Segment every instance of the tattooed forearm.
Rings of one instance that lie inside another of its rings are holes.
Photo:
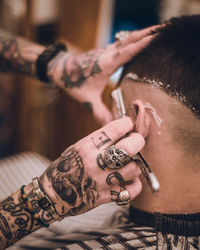
[[[0,71],[5,72],[9,72],[19,73],[31,76],[35,76],[35,62],[38,56],[44,49],[43,47],[27,41],[10,34],[0,29]]]
[[[7,199],[0,203],[0,249],[4,249],[11,245],[28,234],[41,227],[37,220],[34,220],[33,216],[28,211],[23,201],[22,201],[20,192],[19,191],[12,195],[7,198]],[[35,210],[39,213],[41,218],[45,221],[49,220],[44,211],[40,209],[34,193],[32,189],[32,184],[29,184],[26,188],[26,192],[28,195],[30,201]],[[49,222],[53,222],[52,217]]]
[[[15,198],[11,196],[9,197],[4,201],[0,204],[0,231],[1,245],[1,249],[3,249],[7,247],[16,241],[20,239],[25,235],[26,235],[31,231],[33,223],[31,223],[31,215],[26,212],[22,203],[18,201],[17,200],[18,194],[15,194]]]
[[[49,167],[45,173],[41,182],[45,182],[45,176],[47,177],[48,181],[55,192],[55,196],[59,198],[58,199],[57,204],[60,201],[65,204],[62,208],[62,210],[60,206],[56,207],[60,215],[64,216],[77,214],[85,211],[94,206],[95,202],[99,195],[96,186],[96,181],[89,177],[85,171],[85,167],[83,161],[78,152],[74,149],[70,148],[63,153],[60,158],[53,163],[51,167]]]
[[[0,213],[0,229],[4,237],[8,240],[10,240],[12,238],[12,234],[8,223],[5,217]]]

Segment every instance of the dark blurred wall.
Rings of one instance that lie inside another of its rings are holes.
[[[114,34],[119,31],[122,30],[131,30],[139,29],[153,25],[158,24],[159,22],[159,10],[160,4],[163,0],[122,0],[124,1],[119,0],[115,0],[115,5],[113,23],[113,31],[111,37],[111,41],[115,40],[114,39]]]
[[[10,74],[6,74],[0,73],[0,158],[14,153],[15,149],[17,133],[18,119],[18,111],[20,99],[18,97],[19,89],[19,85],[17,84],[18,80],[16,76]],[[23,34],[23,25],[21,25],[21,18],[23,11],[23,5],[19,6],[18,12],[13,12],[13,6],[11,1],[0,0],[0,27],[10,32],[18,34]]]

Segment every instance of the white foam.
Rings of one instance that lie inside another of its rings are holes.
[[[145,77],[141,78],[139,78],[137,74],[133,73],[129,73],[124,77],[128,79],[128,78],[135,81],[150,83],[152,87],[164,89],[165,88],[168,94],[173,97],[175,96],[178,100],[185,104],[193,111],[197,114],[198,114],[198,112],[195,107],[194,108],[191,104],[183,94],[174,90],[172,90],[170,84],[167,84],[164,88],[164,86],[163,82],[154,80],[151,80]]]
[[[154,107],[153,109],[153,106],[149,103],[144,103],[145,110],[146,109],[150,110],[150,111],[155,121],[156,125],[160,128],[163,121],[159,116],[156,111]]]

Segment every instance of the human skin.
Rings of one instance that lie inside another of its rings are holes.
[[[105,147],[111,145],[133,129],[133,124],[130,120],[125,122],[116,121],[112,124],[108,124],[104,131],[96,132],[75,144],[65,151],[48,169],[40,178],[41,185],[48,195],[53,200],[56,209],[60,215],[65,216],[74,215],[85,212],[99,205],[110,201],[114,201],[121,190],[119,187],[123,184],[129,192],[131,200],[141,191],[141,184],[138,178],[140,172],[135,163],[129,163],[120,174],[113,173],[107,168],[102,168],[102,161],[104,154]],[[103,91],[111,74],[120,66],[125,63],[147,45],[152,40],[152,32],[158,27],[156,26],[140,31],[132,32],[126,39],[117,42],[103,49],[99,49],[84,53],[80,55],[72,55],[67,52],[61,52],[48,63],[47,75],[52,82],[81,103],[87,103],[87,105],[101,124],[111,121],[112,117],[110,112],[102,102],[101,97]],[[15,36],[4,31],[0,30],[0,71],[22,74],[33,77],[37,77],[36,68],[35,64],[38,57],[45,49],[45,47]],[[0,221],[0,232],[1,248],[3,249],[31,232],[40,228],[40,224],[36,222],[27,210],[25,205],[21,198],[20,191],[18,191],[1,202]],[[127,138],[122,140],[121,145],[130,155],[137,153],[144,144],[143,136],[136,134],[132,134]],[[50,223],[54,221],[45,211],[41,210],[38,206],[36,197],[33,191],[32,184],[25,186],[25,193],[44,221]],[[126,140],[131,140],[132,149],[127,146]],[[126,176],[133,179],[126,184]],[[111,191],[109,182],[114,188]],[[105,138],[100,149],[102,143],[101,138]],[[113,131],[116,135],[112,136]]]
[[[199,167],[199,160],[198,146],[196,152],[190,148],[194,148],[195,138],[199,138],[200,125],[199,121],[194,115],[191,110],[178,99],[167,94],[160,88],[151,84],[144,83],[131,80],[124,77],[120,85],[123,95],[128,116],[131,118],[136,125],[134,131],[142,134],[145,139],[145,146],[141,152],[147,162],[150,166],[152,170],[156,175],[160,183],[160,192],[153,194],[142,177],[143,187],[141,194],[134,200],[134,207],[150,212],[173,213],[177,214],[182,213],[199,213],[200,206],[197,198],[200,192],[199,179],[200,174]],[[143,105],[144,111],[143,116],[147,118],[148,124],[146,127],[139,124],[138,119],[142,120],[140,107],[132,104],[139,103]],[[157,116],[162,122],[159,126],[157,121],[149,108],[144,107],[148,102],[155,111]]]
[[[112,120],[112,116],[109,110],[102,102],[102,93],[112,73],[119,67],[127,62],[150,42],[153,36],[152,33],[159,26],[154,26],[143,30],[132,32],[129,36],[122,41],[119,41],[112,44],[103,49],[96,49],[76,55],[73,55],[68,52],[60,52],[48,63],[47,74],[49,78],[55,85],[60,87],[69,95],[86,106],[92,112],[99,123],[103,125]],[[0,71],[5,72],[11,72],[37,77],[37,75],[35,63],[38,57],[45,49],[45,47],[8,33],[0,29]]]
[[[74,216],[88,211],[96,206],[116,200],[119,193],[124,189],[128,190],[131,201],[138,195],[142,188],[139,178],[141,171],[135,162],[130,162],[118,170],[114,170],[107,167],[103,168],[98,159],[100,154],[104,160],[105,150],[113,144],[118,148],[124,149],[130,157],[134,155],[141,150],[144,145],[144,139],[140,134],[132,132],[134,125],[129,117],[125,117],[119,120],[116,120],[110,123],[79,141],[64,151],[59,158],[55,160],[39,178],[39,183],[42,190],[51,200],[57,212],[61,217]],[[0,249],[4,249],[28,234],[42,227],[33,217],[27,209],[24,201],[22,200],[20,191],[18,191],[0,203]],[[28,197],[32,205],[39,214],[41,219],[46,223],[50,224],[55,221],[47,212],[39,207],[37,198],[33,189],[32,182],[25,187],[25,193]]]

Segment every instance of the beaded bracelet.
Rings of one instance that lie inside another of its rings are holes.
[[[36,210],[35,211],[30,201],[29,200],[29,199],[25,193],[24,190],[25,185],[24,184],[21,188],[21,197],[24,202],[26,205],[28,211],[30,212],[34,219],[38,221],[41,225],[45,227],[49,227],[49,224],[44,223],[44,222],[40,217]]]

